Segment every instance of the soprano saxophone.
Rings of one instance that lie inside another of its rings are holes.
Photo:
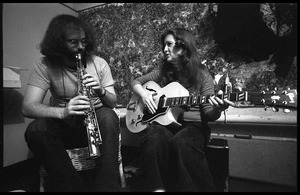
[[[103,144],[102,143],[102,140],[95,110],[91,97],[91,88],[86,86],[83,82],[83,77],[86,73],[85,69],[82,62],[82,55],[83,54],[80,53],[76,54],[77,64],[78,87],[78,94],[88,97],[90,106],[89,105],[89,109],[85,111],[84,125],[85,125],[87,133],[89,157],[91,158],[95,158],[100,157],[101,153],[100,152],[99,145]]]

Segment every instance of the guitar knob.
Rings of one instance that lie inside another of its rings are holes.
[[[133,124],[137,121],[135,119],[132,119],[131,124]]]
[[[138,119],[141,119],[143,117],[140,115],[138,115]]]

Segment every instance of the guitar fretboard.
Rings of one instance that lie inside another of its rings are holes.
[[[207,96],[199,95],[193,96],[192,94],[191,96],[175,97],[167,98],[165,102],[165,106],[182,106],[186,105],[190,106],[195,105],[199,105],[204,103],[208,103],[208,99],[213,96],[216,96],[221,99],[228,99],[228,100],[233,102],[240,101],[247,101],[248,97],[248,95],[247,91],[243,91],[245,92],[233,93],[226,94],[210,95],[205,95]]]

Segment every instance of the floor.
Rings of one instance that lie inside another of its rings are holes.
[[[39,178],[37,169],[38,165],[34,159],[30,159],[20,163],[18,163],[13,166],[9,166],[4,168],[0,170],[0,192],[18,191],[35,192],[39,192]],[[229,176],[228,179],[228,187],[227,191],[232,192],[297,192],[297,187],[282,186],[273,184],[259,182],[241,179],[242,178],[233,178]],[[125,167],[131,159],[134,158],[134,152],[128,152],[128,148],[122,149],[123,157],[123,162]],[[127,192],[134,191],[134,187],[127,185],[123,192]],[[126,184],[130,184],[129,182]]]

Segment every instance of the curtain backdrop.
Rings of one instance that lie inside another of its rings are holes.
[[[197,41],[198,51],[203,63],[209,68],[213,76],[219,75],[222,77],[216,85],[216,89],[222,89],[224,86],[225,75],[228,74],[234,90],[260,90],[264,88],[283,87],[297,87],[296,58],[288,74],[284,79],[276,76],[274,72],[276,64],[272,63],[270,52],[265,54],[260,61],[256,61],[251,58],[251,54],[246,56],[230,50],[224,50],[225,47],[221,47],[215,38],[215,34],[222,34],[222,32],[215,33],[218,23],[218,4],[214,3],[113,3],[79,12],[79,17],[92,25],[96,34],[97,47],[96,54],[104,58],[110,65],[115,82],[115,86],[118,97],[118,106],[123,107],[127,105],[132,94],[130,87],[130,81],[134,78],[145,74],[157,67],[162,56],[160,41],[160,36],[167,28],[183,27],[192,31]]]

